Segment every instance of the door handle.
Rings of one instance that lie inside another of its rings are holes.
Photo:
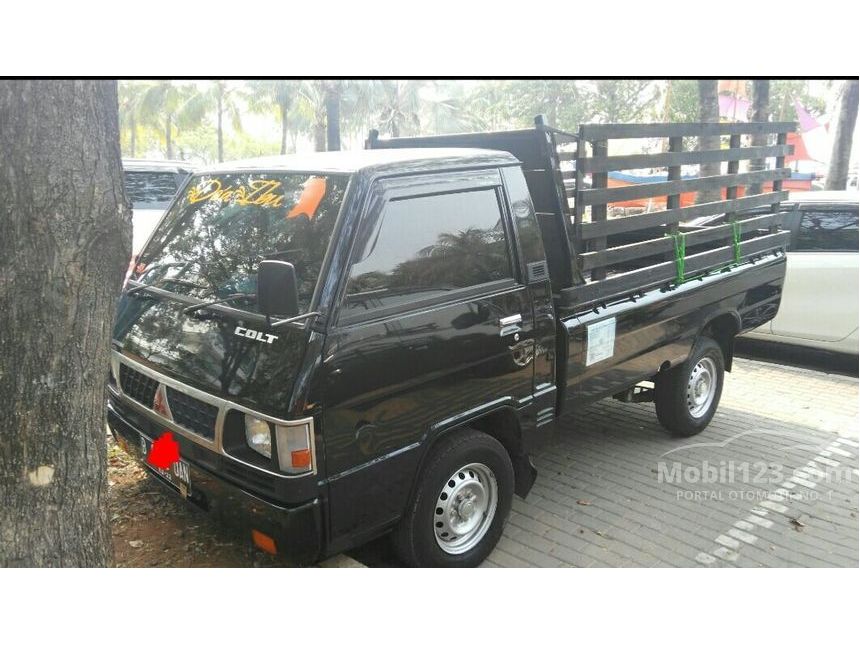
[[[510,316],[499,319],[498,323],[500,327],[507,327],[507,326],[520,324],[522,321],[522,314],[515,314]]]
[[[500,336],[502,337],[514,335],[516,341],[519,341],[519,333],[522,331],[519,325],[522,321],[522,317],[521,314],[516,314],[499,319],[498,323],[500,327]]]

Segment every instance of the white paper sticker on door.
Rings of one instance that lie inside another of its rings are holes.
[[[613,356],[614,352],[616,320],[614,317],[587,326],[587,342],[586,367]]]

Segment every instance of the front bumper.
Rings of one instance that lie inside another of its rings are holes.
[[[200,508],[216,515],[225,523],[250,539],[252,530],[257,530],[273,538],[279,555],[296,564],[307,564],[316,561],[322,553],[321,507],[319,498],[295,506],[278,504],[243,490],[235,484],[227,481],[191,460],[183,453],[183,461],[188,461],[191,473],[191,492],[186,500]],[[142,435],[152,440],[151,435],[136,427],[109,401],[107,405],[107,423],[112,434],[135,458],[143,463],[141,444]],[[179,492],[154,472],[156,478],[179,496]]]

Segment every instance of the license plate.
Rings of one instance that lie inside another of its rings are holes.
[[[144,462],[149,469],[165,480],[180,493],[185,499],[191,494],[190,468],[187,462],[180,460],[171,465],[169,468],[164,469],[153,466],[145,460],[152,446],[152,442],[141,435],[141,449]]]

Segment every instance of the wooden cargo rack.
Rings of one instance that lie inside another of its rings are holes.
[[[796,125],[792,122],[732,123],[584,124],[575,135],[550,127],[540,114],[533,129],[384,139],[372,130],[366,144],[367,148],[465,147],[507,150],[521,161],[542,233],[554,293],[560,308],[576,312],[631,296],[653,287],[677,284],[715,270],[760,257],[775,255],[787,249],[789,233],[780,230],[779,203],[788,196],[781,183],[791,176],[784,159],[793,149],[785,141]],[[659,140],[661,151],[609,156],[610,141],[621,139]],[[643,199],[665,202],[665,208],[610,218],[611,205]],[[609,186],[609,173],[623,170],[650,170],[646,182],[623,186]],[[683,166],[726,162],[726,172],[709,176],[682,177]],[[710,189],[721,190],[721,200],[681,205],[687,195]],[[708,137],[727,138],[729,146],[687,150],[684,143],[707,143]],[[725,215],[722,225],[693,227],[685,224],[694,218]],[[741,161],[758,161],[763,169],[739,173]],[[749,135],[763,135],[768,145],[743,145]],[[753,183],[769,189],[753,196],[740,192]],[[653,174],[655,170],[665,172],[665,181]]]
[[[754,123],[590,124],[580,126],[576,152],[559,153],[559,160],[573,162],[572,185],[566,192],[572,205],[574,254],[579,284],[560,291],[561,306],[582,309],[662,284],[678,283],[750,259],[785,251],[790,235],[780,229],[779,203],[788,196],[781,183],[791,175],[784,158],[793,151],[786,143],[787,134],[796,128],[793,122]],[[660,139],[666,152],[610,156],[607,152],[613,139]],[[621,186],[609,186],[609,172],[631,169],[665,170],[666,179]],[[666,203],[663,209],[617,217],[608,217],[611,204],[656,198]],[[727,172],[705,177],[681,177],[682,166],[725,161]],[[728,137],[728,148],[685,150],[685,138]],[[681,195],[710,189],[725,191],[723,199],[681,206]],[[725,215],[724,225],[691,228],[682,224],[697,217]],[[739,173],[740,160],[760,160],[763,167],[768,159],[773,159],[772,168]],[[743,136],[756,134],[775,139],[772,145],[742,146]],[[739,187],[770,184],[770,191],[759,194],[739,196]],[[771,214],[750,216],[750,210],[769,206]]]

